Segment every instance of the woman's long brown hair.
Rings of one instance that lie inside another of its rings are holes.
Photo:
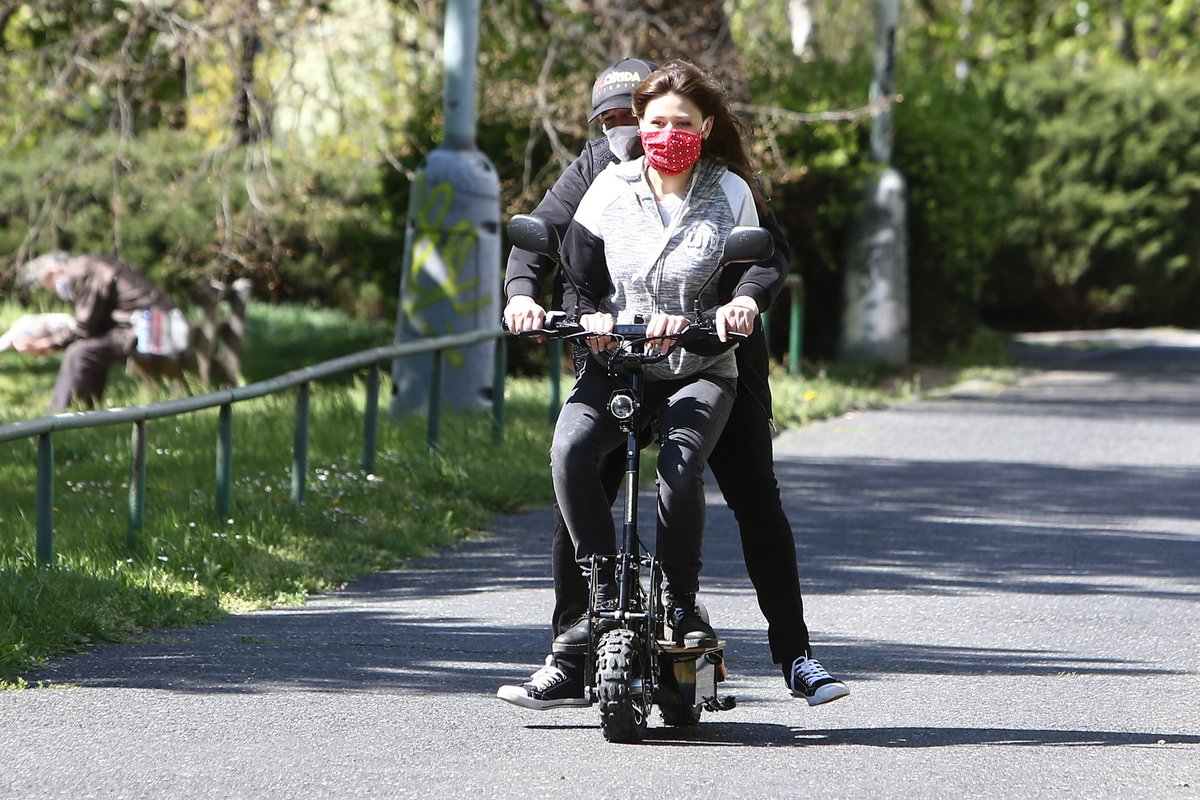
[[[640,119],[651,100],[669,93],[674,93],[690,100],[698,106],[702,114],[713,119],[712,130],[702,145],[701,157],[715,161],[744,179],[751,189],[760,217],[766,214],[766,202],[747,142],[747,132],[744,124],[732,111],[725,89],[717,80],[696,66],[682,60],[673,60],[648,76],[634,89],[632,100],[633,111]]]

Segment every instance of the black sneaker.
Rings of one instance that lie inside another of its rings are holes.
[[[789,670],[785,667],[785,681],[793,697],[804,698],[810,706],[822,704],[847,696],[849,691],[845,684],[831,676],[825,668],[814,658],[801,656],[793,661]]]
[[[582,669],[571,670],[577,677],[573,678],[559,666],[554,655],[548,655],[544,666],[533,673],[528,681],[521,685],[504,685],[497,692],[497,697],[505,701],[528,709],[541,710],[562,706],[589,706],[591,701],[584,695],[584,688],[581,675]]]
[[[676,646],[690,648],[717,647],[719,643],[718,636],[697,607],[694,593],[675,595],[668,592],[666,622]]]

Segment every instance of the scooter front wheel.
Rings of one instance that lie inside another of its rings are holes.
[[[641,741],[645,734],[649,709],[644,684],[645,678],[637,635],[628,629],[617,629],[604,635],[598,648],[596,672],[596,686],[600,709],[602,730],[606,739],[611,742],[632,743]]]

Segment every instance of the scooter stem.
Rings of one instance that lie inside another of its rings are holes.
[[[628,604],[630,595],[629,576],[629,562],[637,557],[640,550],[640,544],[637,533],[640,456],[639,442],[640,422],[640,407],[642,392],[642,376],[640,370],[634,370],[630,376],[631,389],[638,407],[631,419],[625,421],[627,437],[626,453],[625,500],[625,507],[622,531],[622,562],[619,566],[619,608],[624,612],[629,611]]]

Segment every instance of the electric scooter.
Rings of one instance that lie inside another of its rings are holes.
[[[617,344],[608,354],[608,371],[621,387],[610,396],[608,411],[626,436],[626,469],[623,487],[624,510],[620,545],[615,555],[592,558],[588,612],[592,631],[585,666],[586,692],[599,707],[603,735],[609,742],[638,742],[644,738],[652,708],[657,705],[667,726],[691,726],[699,723],[703,709],[715,712],[734,708],[734,696],[719,697],[717,685],[724,678],[723,641],[707,647],[678,647],[667,627],[661,562],[643,544],[638,533],[639,435],[647,419],[642,404],[642,368],[668,357],[647,346],[646,325],[642,321],[617,325],[611,335]],[[773,241],[763,228],[737,227],[729,233],[720,263],[705,285],[727,264],[761,261],[773,253]],[[547,221],[528,215],[514,216],[508,225],[509,240],[518,247],[557,259],[560,245],[556,230]],[[714,322],[699,309],[699,291],[688,329],[674,336],[679,346],[710,350],[719,346]],[[579,341],[594,336],[560,311],[548,313],[542,328],[521,335]],[[600,570],[615,574],[618,597],[615,608],[598,600]]]

